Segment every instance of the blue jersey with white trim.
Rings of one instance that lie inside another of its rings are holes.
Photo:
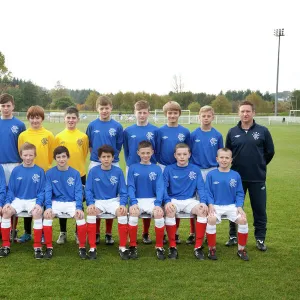
[[[217,169],[210,171],[207,175],[205,186],[206,190],[208,204],[221,205],[227,205],[234,204],[238,207],[242,207],[244,203],[244,193],[241,178],[237,171],[230,170],[227,172],[221,172]]]
[[[6,199],[6,203],[11,203],[16,197],[23,200],[27,200],[36,199],[36,204],[43,206],[44,202],[45,188],[45,175],[44,170],[36,165],[32,167],[25,167],[21,164],[13,169],[9,181]]]
[[[156,198],[154,204],[156,206],[161,206],[162,204],[164,192],[164,182],[162,173],[161,169],[158,165],[152,164],[147,165],[138,163],[139,164],[134,164],[129,167],[127,182],[128,188],[128,193],[130,200],[130,205],[138,204],[137,198]]]
[[[213,128],[209,131],[204,131],[200,128],[198,128],[191,133],[190,143],[191,153],[192,153],[190,161],[192,163],[199,166],[202,169],[207,169],[218,166],[216,159],[218,149],[223,148],[223,138],[220,132]]]
[[[26,130],[25,124],[17,118],[13,117],[12,119],[0,119],[0,132],[1,140],[2,144],[0,154],[0,164],[13,163],[19,163],[22,161],[19,155],[18,148],[18,138],[21,133]]]
[[[120,204],[125,206],[128,202],[127,195],[127,189],[124,176],[122,170],[118,167],[112,165],[110,170],[102,170],[101,165],[99,165],[92,168],[89,172],[86,184],[85,195],[86,193],[86,201],[87,205],[95,204],[95,200],[107,200],[113,198],[120,197]]]
[[[82,199],[83,195],[81,178],[79,172],[73,168],[69,166],[67,170],[61,171],[55,166],[46,172],[45,202],[46,209],[52,208],[52,201],[67,202],[72,202],[76,201],[76,209],[82,210],[83,208],[82,203]]]
[[[3,207],[5,202],[6,192],[6,183],[4,170],[1,164],[0,167],[0,207]]]
[[[197,192],[200,198],[200,203],[206,203],[206,199],[204,183],[201,172],[198,166],[189,163],[187,166],[183,167],[178,166],[177,163],[166,167],[163,174],[165,186],[165,193],[164,197],[165,203],[170,202],[172,198],[179,200],[184,200],[189,199],[195,197]]]
[[[119,154],[121,150],[123,142],[123,128],[121,124],[116,121],[112,119],[108,121],[102,121],[98,118],[90,123],[87,128],[86,133],[89,139],[89,147],[92,148],[90,159],[92,161],[99,162],[98,155],[98,148],[106,144],[112,146],[115,152],[113,162],[119,162]]]
[[[127,167],[133,164],[140,162],[140,158],[137,153],[138,149],[138,144],[142,141],[147,141],[151,142],[154,152],[156,148],[155,141],[155,135],[158,128],[149,123],[145,126],[139,126],[135,124],[124,129],[124,154]],[[151,162],[155,164],[157,161],[154,153],[151,158]]]

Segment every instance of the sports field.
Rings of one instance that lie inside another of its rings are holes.
[[[284,125],[269,127],[274,140],[276,154],[268,169],[267,187],[268,191],[268,229],[266,243],[268,250],[260,253],[256,248],[253,233],[251,210],[248,197],[245,202],[245,210],[248,214],[249,230],[248,254],[250,258],[249,262],[240,261],[236,254],[236,249],[223,246],[227,239],[227,220],[217,227],[217,261],[198,261],[194,258],[192,246],[187,246],[184,242],[189,232],[189,221],[181,220],[180,233],[183,244],[178,246],[179,259],[175,261],[158,261],[155,256],[154,245],[142,245],[141,240],[141,231],[139,231],[139,260],[121,261],[117,253],[118,246],[104,246],[104,222],[101,223],[101,243],[98,247],[98,259],[94,261],[83,261],[79,259],[74,238],[74,220],[68,220],[68,242],[64,245],[54,244],[54,255],[52,260],[34,260],[32,243],[12,245],[10,257],[0,259],[1,272],[0,277],[0,299],[123,299],[286,299],[300,299],[300,227],[299,218],[300,206],[299,202],[300,188],[300,126],[289,126]],[[45,123],[44,126],[55,134],[64,128],[63,123]],[[225,136],[231,125],[217,125],[216,128]],[[58,234],[58,220],[55,219],[53,240],[56,241]],[[117,221],[114,225],[114,236],[117,241]],[[23,232],[23,220],[19,220],[19,230]],[[86,125],[82,124],[78,127],[85,132]],[[121,165],[124,169],[123,153],[121,154]],[[154,238],[153,221],[150,234]],[[191,131],[198,125],[189,125]]]

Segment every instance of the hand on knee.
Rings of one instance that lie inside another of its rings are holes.
[[[158,219],[163,218],[164,214],[164,213],[161,207],[157,206],[155,206],[153,211],[153,215],[155,219]]]
[[[136,204],[134,205],[133,205],[129,208],[129,212],[130,216],[134,217],[138,217],[140,215],[140,211],[138,205]]]

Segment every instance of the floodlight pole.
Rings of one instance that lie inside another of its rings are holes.
[[[283,28],[281,29],[276,29],[274,30],[274,34],[277,38],[278,36],[278,52],[277,65],[277,69],[276,86],[275,103],[275,110],[274,115],[277,116],[278,112],[278,90],[279,72],[279,66],[280,48],[280,37],[283,36],[284,36],[284,30]]]

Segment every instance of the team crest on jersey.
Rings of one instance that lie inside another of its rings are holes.
[[[200,141],[200,139],[196,139],[195,142],[199,143]]]
[[[157,174],[154,172],[150,172],[149,175],[149,179],[152,181],[156,180]]]
[[[17,180],[22,180],[24,178],[20,177],[17,177]]]
[[[12,133],[17,134],[19,130],[18,126],[14,125],[11,127],[11,129]]]
[[[230,187],[236,187],[237,183],[238,182],[234,179],[230,179],[230,183],[229,181]]]
[[[83,144],[83,139],[78,139],[77,142],[77,144],[80,148]]]
[[[211,146],[215,146],[217,143],[217,139],[215,138],[211,138],[210,140]]]
[[[185,140],[185,135],[181,133],[179,133],[178,135],[178,139],[181,143],[182,142]]]
[[[195,180],[196,178],[196,173],[192,171],[191,171],[188,176],[189,176],[190,180]]]
[[[131,135],[131,138],[136,138],[136,135]]]
[[[140,175],[139,173],[134,173],[135,178],[136,177]]]
[[[93,179],[97,182],[99,182],[101,180],[98,178]]]
[[[116,129],[112,128],[110,128],[109,131],[109,133],[111,137],[116,136]]]
[[[146,136],[148,140],[153,140],[154,134],[151,132],[147,132]]]
[[[118,181],[116,176],[111,176],[110,181],[112,185],[114,185],[118,183]]]
[[[47,138],[43,138],[41,141],[42,145],[44,145],[44,146],[48,144],[48,139]]]
[[[58,180],[53,180],[52,182],[56,184],[57,182],[58,184]]]
[[[93,132],[97,134],[98,132],[99,134],[100,130],[94,130]]]
[[[38,174],[34,174],[32,177],[32,179],[34,183],[38,183],[40,180],[40,176]]]
[[[75,182],[75,179],[73,177],[69,177],[67,181],[67,183],[69,186],[73,186]]]
[[[169,138],[167,137],[169,136],[163,136],[162,139],[164,139],[164,140]]]
[[[254,132],[252,135],[254,139],[254,140],[258,140],[260,136],[261,135],[257,132]]]

